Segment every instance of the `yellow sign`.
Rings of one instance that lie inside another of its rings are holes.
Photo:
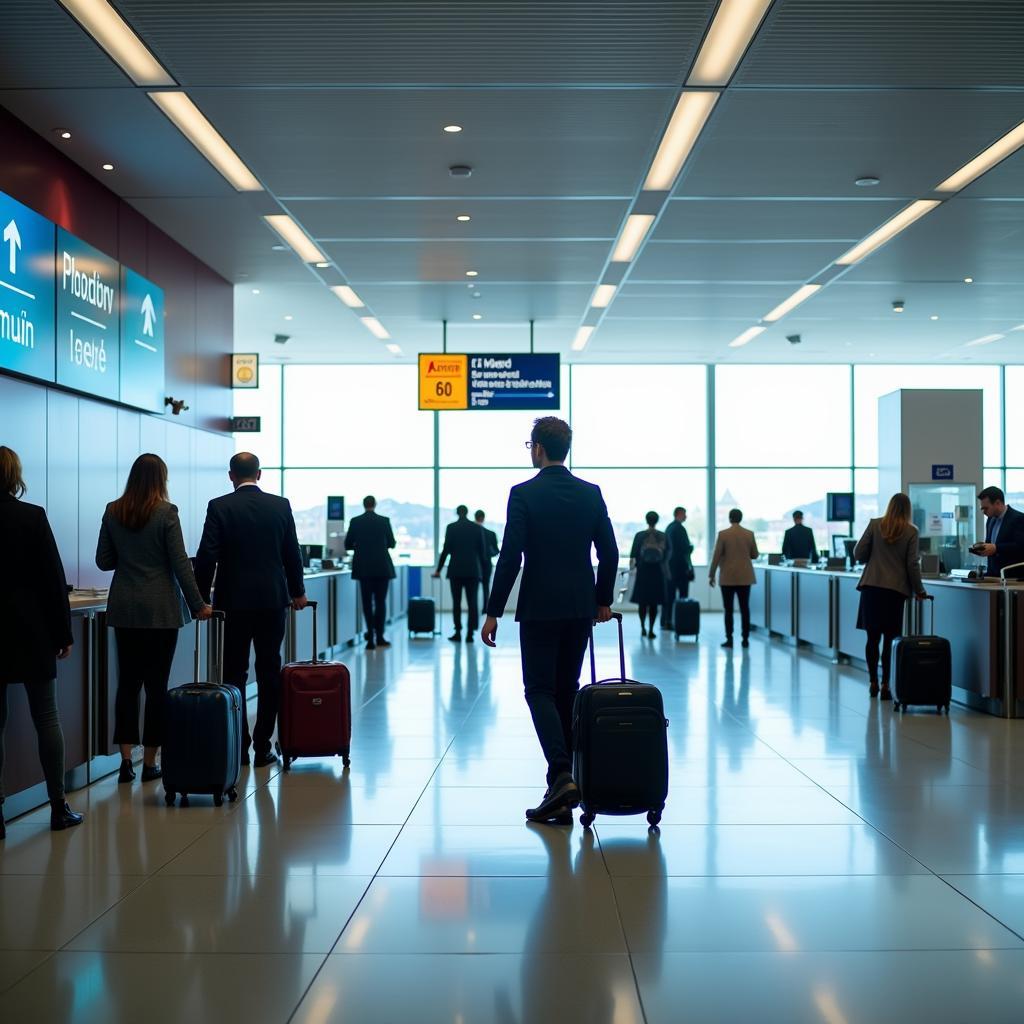
[[[468,406],[468,355],[419,354],[419,410],[465,410]]]
[[[232,388],[259,388],[259,354],[251,354],[233,353],[232,358],[232,379],[231,384]]]

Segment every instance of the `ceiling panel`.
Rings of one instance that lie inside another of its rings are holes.
[[[568,318],[576,322],[593,289],[590,283],[583,284],[534,282],[526,289],[519,284],[487,283],[471,289],[460,283],[440,284],[421,283],[413,287],[405,284],[367,284],[359,286],[359,295],[379,316],[389,322],[394,317],[419,318],[438,323],[443,319],[453,322],[471,322],[473,313],[479,313],[486,323],[527,323],[531,318],[538,320]]]
[[[638,257],[630,281],[759,281],[802,282],[818,273],[839,255],[835,244],[830,242],[724,242],[696,243],[651,241]]]
[[[1024,103],[1021,93],[947,90],[891,91],[730,90],[719,102],[699,147],[683,173],[675,192],[687,196],[736,197],[814,197],[859,198],[865,192],[853,184],[857,177],[872,175],[882,179],[878,191],[886,196],[915,198],[927,194],[942,180],[1021,120]]]
[[[354,94],[330,90],[199,90],[191,95],[270,189],[283,198],[429,196],[633,196],[674,101],[674,90],[367,90]],[[451,178],[448,167],[463,163],[473,168],[472,178]],[[451,122],[464,126],[464,132],[451,136],[440,129]]]
[[[711,283],[658,285],[647,283],[629,283],[621,290],[608,312],[607,320],[630,319],[638,320],[701,319],[738,319],[754,322],[779,301],[779,288],[777,284],[729,284]]]
[[[635,83],[680,84],[715,7],[715,0],[628,0],[602,3],[543,0],[482,3],[472,0],[425,3],[420,0],[368,0],[340,3],[335,0],[258,0],[117,0],[120,9],[182,83],[188,86],[318,85],[339,84],[459,84],[556,83],[560,84]]]
[[[954,86],[1024,86],[1024,5],[1018,0],[855,0],[778,0],[750,49],[735,79],[742,86],[849,86],[931,88]]]

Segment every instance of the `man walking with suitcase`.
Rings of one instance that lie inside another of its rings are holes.
[[[261,474],[258,457],[250,453],[238,453],[230,460],[229,476],[235,491],[210,501],[195,567],[197,583],[204,599],[209,601],[213,587],[213,608],[225,611],[224,682],[239,688],[244,695],[251,648],[255,647],[255,671],[258,688],[257,718],[251,739],[245,715],[241,763],[248,764],[251,742],[255,768],[278,762],[271,745],[278,710],[283,643],[288,605],[297,610],[306,606],[301,556],[291,507],[287,499],[263,492],[258,485]]]
[[[568,424],[553,416],[536,420],[528,445],[537,476],[513,488],[509,496],[507,522],[481,637],[486,645],[495,646],[499,620],[525,558],[516,615],[519,625],[525,695],[547,764],[547,790],[538,806],[525,811],[529,821],[568,825],[581,796],[572,775],[572,710],[592,623],[609,621],[619,557],[618,546],[600,489],[571,475],[564,465],[573,436]],[[591,553],[596,548],[598,559],[596,584]]]
[[[387,596],[390,582],[396,575],[390,552],[397,545],[389,518],[376,514],[376,500],[372,495],[363,499],[364,513],[351,519],[345,538],[345,549],[354,551],[352,566],[352,578],[359,582],[366,629],[367,650],[391,646],[384,636]]]

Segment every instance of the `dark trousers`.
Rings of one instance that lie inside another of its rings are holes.
[[[572,771],[572,710],[579,683],[580,673],[592,626],[591,619],[553,621],[525,621],[520,623],[520,642],[525,696],[532,716],[534,727],[548,765],[547,779],[549,786],[560,773]]]
[[[140,741],[139,728],[139,696],[144,687],[146,696],[141,743],[148,747],[160,747],[164,740],[167,688],[178,637],[178,629],[159,629],[115,627],[119,673],[115,707],[114,744],[128,744],[137,745]]]
[[[453,606],[453,623],[455,632],[461,632],[461,601],[463,592],[465,592],[468,616],[468,633],[474,633],[478,625],[478,613],[477,592],[480,582],[479,578],[457,577],[449,577]]]
[[[672,575],[667,583],[665,604],[662,623],[664,628],[674,628],[674,605],[677,598],[684,600],[688,598],[690,586],[689,570],[685,570],[681,573]]]
[[[869,674],[869,678],[872,683],[878,682],[878,672],[879,658],[881,657],[882,674],[881,681],[884,687],[889,688],[891,674],[892,650],[893,643],[899,634],[884,634],[878,631],[868,630],[865,653]]]
[[[483,570],[484,574],[481,581],[482,593],[482,602],[480,607],[485,610],[489,599],[490,589],[490,585],[492,576],[493,568],[491,564],[487,563]]]
[[[25,684],[30,712],[37,736],[38,756],[45,775],[48,796],[51,801],[64,801],[64,781],[65,749],[56,700],[56,680]],[[3,802],[4,737],[8,716],[8,688],[10,684],[0,683],[0,806]]]
[[[386,616],[386,604],[390,580],[386,578],[368,578],[359,580],[363,612],[368,640],[383,640]]]
[[[741,617],[742,640],[746,640],[749,636],[750,628],[750,611],[749,607],[750,593],[750,585],[736,586],[721,585],[724,607],[725,631],[727,639],[732,640],[734,632],[734,598],[738,599]]]
[[[251,648],[255,649],[255,672],[258,690],[257,716],[253,733],[250,739],[247,715],[243,715],[244,737],[243,752],[252,744],[257,755],[265,754],[270,750],[279,704],[281,669],[281,648],[285,633],[287,608],[280,609],[228,610],[225,617],[224,681],[241,689],[244,697]]]

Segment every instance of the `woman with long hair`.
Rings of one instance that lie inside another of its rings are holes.
[[[636,573],[630,600],[638,605],[643,637],[656,638],[654,629],[659,612],[666,600],[668,579],[668,562],[671,555],[671,549],[665,533],[657,529],[659,517],[655,511],[649,511],[646,515],[647,529],[640,531],[635,535],[630,554],[630,569]],[[650,625],[648,630],[647,623],[648,616]]]
[[[177,507],[168,501],[166,464],[158,455],[146,453],[138,457],[131,468],[123,495],[107,506],[101,525],[95,563],[101,570],[114,570],[107,603],[107,623],[115,628],[119,671],[113,742],[120,747],[122,759],[118,782],[129,783],[136,777],[131,758],[133,747],[139,744],[139,695],[144,687],[146,692],[144,723],[141,740],[144,746],[143,783],[161,777],[155,756],[163,742],[166,694],[179,629],[193,618],[208,619],[213,610],[203,601],[184,544]]]
[[[51,807],[51,830],[62,830],[81,823],[84,818],[67,807],[64,788],[65,748],[56,699],[56,662],[70,656],[73,642],[70,610],[65,575],[61,560],[44,508],[19,500],[26,491],[20,459],[12,449],[0,445],[0,563],[3,567],[3,584],[0,588],[0,839],[5,838],[2,783],[4,756],[4,737],[8,714],[8,686],[21,683],[25,688]]]
[[[911,521],[911,503],[907,494],[897,493],[891,497],[884,516],[870,521],[854,552],[855,560],[866,564],[858,584],[860,599],[857,627],[867,632],[866,657],[870,680],[870,695],[885,700],[892,700],[890,687],[891,653],[893,640],[902,634],[905,602],[912,593],[919,601],[928,597],[922,584],[918,544],[918,531]],[[878,665],[880,654],[882,663],[881,688],[879,684]]]

